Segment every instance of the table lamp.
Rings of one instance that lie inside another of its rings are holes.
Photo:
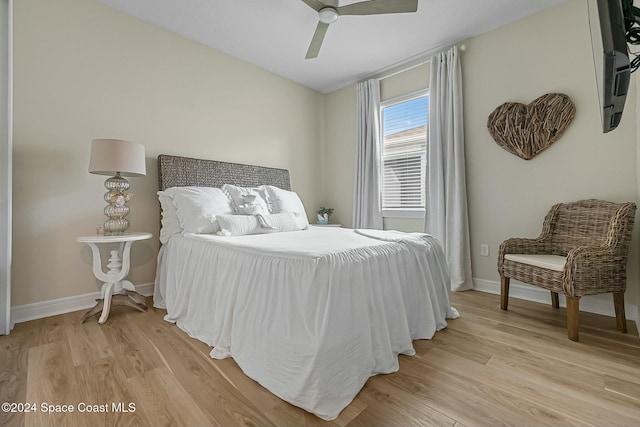
[[[127,192],[130,186],[129,182],[124,176],[136,177],[137,176],[146,176],[145,151],[144,145],[138,143],[115,139],[94,139],[92,142],[89,169],[90,173],[109,176],[104,184],[107,191],[103,198],[108,204],[103,211],[108,218],[104,224],[104,235],[123,235],[129,227],[129,221],[125,218],[129,212],[129,208],[126,203],[132,195]]]

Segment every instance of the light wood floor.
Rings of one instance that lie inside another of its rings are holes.
[[[210,349],[163,320],[162,309],[141,313],[120,306],[114,309],[106,325],[99,326],[95,318],[79,325],[82,311],[19,324],[9,336],[0,337],[0,402],[36,403],[36,413],[0,413],[1,426],[147,426],[264,425],[294,426],[309,425],[366,426],[421,425],[448,426],[640,426],[640,342],[635,325],[628,321],[629,334],[617,333],[614,319],[581,312],[580,343],[567,340],[564,310],[511,298],[508,313],[499,310],[499,297],[472,291],[453,295],[454,304],[463,315],[430,340],[415,341],[416,357],[400,356],[400,369],[397,373],[370,378],[363,390],[334,422],[326,422],[284,402],[245,376],[232,360],[212,360],[208,355]],[[55,405],[74,404],[75,412],[43,414],[41,403]],[[78,404],[108,405],[109,413],[78,412]],[[112,403],[135,404],[135,412],[113,412]]]

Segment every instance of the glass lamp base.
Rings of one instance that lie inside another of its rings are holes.
[[[125,217],[129,212],[129,207],[125,205],[131,196],[126,192],[129,188],[129,182],[117,172],[116,176],[109,178],[105,181],[105,187],[108,191],[104,196],[105,201],[109,203],[104,209],[104,213],[109,219],[104,224],[104,235],[123,235],[129,227],[130,223]]]
[[[121,235],[125,234],[126,230],[128,230],[130,224],[128,220],[124,218],[111,218],[104,222],[104,235]]]

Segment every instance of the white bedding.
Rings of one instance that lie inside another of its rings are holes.
[[[304,231],[230,237],[191,234],[173,237],[160,251],[154,298],[154,306],[167,309],[166,321],[174,322],[191,336],[213,346],[211,356],[215,358],[232,357],[247,375],[281,398],[326,420],[334,419],[354,398],[371,375],[398,371],[397,354],[414,355],[412,340],[432,337],[436,331],[446,326],[445,318],[458,317],[457,311],[450,307],[448,270],[438,241],[428,235],[376,232],[366,237],[367,231],[333,228],[312,227]]]

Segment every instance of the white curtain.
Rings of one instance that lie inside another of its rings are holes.
[[[381,175],[380,168],[381,150],[379,117],[380,99],[379,81],[375,78],[356,84],[357,110],[357,136],[356,159],[354,193],[353,222],[353,228],[382,229],[383,225],[381,207]]]
[[[458,49],[454,46],[451,50],[432,56],[430,65],[429,119],[426,184],[425,231],[439,239],[444,248],[451,275],[451,288],[454,292],[473,288],[472,281],[465,170],[462,89],[460,58]]]

